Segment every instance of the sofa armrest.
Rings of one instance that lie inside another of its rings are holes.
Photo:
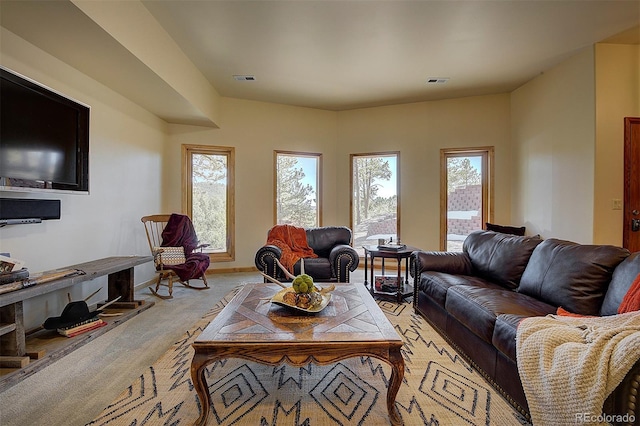
[[[329,255],[329,260],[332,270],[332,275],[336,277],[339,282],[349,282],[349,272],[353,272],[357,267],[359,263],[359,257],[355,249],[349,245],[341,244],[333,247]]]
[[[281,275],[281,271],[275,260],[279,260],[282,254],[282,250],[278,247],[273,245],[264,245],[256,253],[254,262],[258,270],[278,280]]]
[[[614,416],[620,416],[623,420],[616,424],[622,425],[632,425],[637,424],[638,419],[640,419],[640,404],[638,404],[638,397],[640,393],[640,360],[638,360],[627,374],[622,381],[616,388],[607,398],[604,404],[603,413]]]
[[[414,278],[416,278],[424,271],[435,271],[458,275],[471,275],[473,270],[470,258],[466,253],[462,252],[421,251],[414,251],[411,256],[413,265],[412,269],[415,273]]]

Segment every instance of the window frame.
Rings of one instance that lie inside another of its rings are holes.
[[[278,156],[280,155],[292,157],[299,157],[314,158],[317,160],[316,167],[316,201],[317,203],[316,210],[317,227],[322,226],[323,220],[323,195],[322,184],[323,154],[321,153],[298,151],[278,150],[274,150],[273,159],[273,221],[274,225],[278,225],[277,193],[278,195]]]
[[[182,161],[183,165],[182,170],[183,183],[182,198],[182,207],[185,214],[192,218],[193,196],[193,181],[192,158],[193,154],[208,155],[221,155],[227,157],[227,180],[226,203],[227,207],[226,216],[226,250],[222,252],[207,253],[212,262],[226,262],[235,260],[235,148],[231,147],[204,145],[196,145],[182,144]]]
[[[447,251],[447,229],[448,195],[448,182],[447,159],[458,157],[479,156],[483,159],[481,161],[482,167],[481,174],[482,196],[482,218],[481,222],[483,230],[485,222],[493,222],[494,212],[494,146],[485,146],[483,147],[446,148],[440,149],[440,251]]]
[[[354,235],[353,238],[352,244],[355,243],[354,205],[354,190],[353,186],[354,182],[354,159],[358,157],[384,157],[395,156],[396,160],[396,168],[395,172],[396,178],[396,241],[402,241],[401,232],[401,196],[400,192],[401,188],[401,155],[400,151],[374,151],[376,152],[354,153],[350,154],[349,170],[350,184],[349,208],[350,226]],[[354,247],[358,252],[362,258],[365,254],[360,252],[361,247]]]

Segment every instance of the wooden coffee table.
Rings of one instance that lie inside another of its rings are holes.
[[[271,303],[270,298],[281,289],[277,285],[266,283],[246,284],[231,301],[205,329],[193,344],[195,351],[191,365],[191,376],[202,407],[201,416],[196,420],[196,425],[205,425],[210,412],[211,399],[205,376],[206,366],[222,358],[240,358],[268,365],[277,365],[284,361],[295,366],[304,366],[311,362],[322,365],[334,363],[347,358],[362,356],[374,357],[389,363],[392,369],[387,394],[387,408],[392,425],[402,425],[402,420],[395,404],[395,399],[404,376],[404,360],[401,354],[402,340],[363,284],[337,284],[330,302],[324,310],[315,314],[309,314]]]

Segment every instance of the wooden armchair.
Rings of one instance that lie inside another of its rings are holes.
[[[153,256],[158,276],[155,288],[149,287],[150,291],[155,295],[163,299],[172,299],[173,284],[176,277],[178,282],[187,287],[200,290],[209,288],[206,278],[206,272],[210,263],[210,257],[201,250],[209,244],[199,244],[189,216],[174,214],[159,214],[141,217],[144,226],[150,249]],[[189,285],[189,279],[199,279],[203,281],[204,287]],[[162,295],[158,293],[160,285],[166,285],[168,289],[168,295]],[[167,284],[162,284],[163,280],[167,280]]]

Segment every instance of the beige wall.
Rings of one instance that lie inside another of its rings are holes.
[[[544,237],[562,238],[582,243],[622,245],[622,210],[612,210],[612,199],[623,199],[623,117],[628,116],[640,116],[640,47],[636,45],[597,44],[593,47],[585,49],[548,72],[537,77],[511,94],[511,122],[513,151],[512,220],[527,225],[529,233],[539,233]]]
[[[594,211],[594,243],[622,245],[623,221],[623,210],[613,210],[612,205],[613,199],[623,200],[624,192],[623,162],[624,154],[624,117],[633,116],[640,117],[640,46],[635,45],[596,44],[595,48],[596,122],[595,158]]]
[[[6,67],[48,86],[91,107],[90,136],[90,194],[1,192],[1,197],[61,199],[61,219],[46,221],[40,224],[6,226],[0,229],[0,252],[10,252],[12,256],[26,261],[28,269],[32,273],[58,268],[113,255],[149,255],[149,250],[139,217],[160,210],[161,193],[158,183],[161,176],[166,123],[102,85],[2,28],[1,64]],[[83,299],[101,287],[100,295],[89,301],[95,303],[107,298],[106,278],[99,278],[88,283],[49,295],[25,301],[25,327],[30,328],[39,326],[46,317],[59,315],[67,301],[67,291],[75,301]],[[136,267],[136,284],[153,278],[152,264]]]
[[[321,153],[323,164],[323,225],[348,225],[337,213],[335,197],[337,182],[343,180],[335,173],[336,155],[336,113],[327,111],[227,98],[222,98],[219,130],[172,124],[166,155],[166,179],[164,207],[167,212],[182,211],[181,198],[181,144],[188,144],[235,147],[235,228],[236,258],[234,262],[215,263],[212,268],[232,269],[253,267],[255,252],[265,243],[268,230],[274,225],[273,208],[273,173],[274,167],[273,150],[284,150]]]
[[[512,162],[512,218],[514,223],[527,226],[527,233],[571,240],[582,243],[591,243],[593,239],[594,161],[595,120],[594,53],[593,48],[587,48],[543,75],[539,76],[513,92],[511,96]]]
[[[349,154],[382,151],[400,151],[401,213],[401,240],[407,244],[430,250],[439,250],[440,216],[440,148],[495,146],[495,222],[509,225],[510,217],[510,163],[509,94],[497,95],[418,103],[339,112],[338,143],[340,153],[337,164],[337,172],[347,185],[349,181]],[[339,191],[336,195],[338,202],[338,213],[341,221],[349,223],[349,191]]]
[[[215,264],[212,268],[237,269],[252,267],[256,250],[265,243],[267,231],[273,226],[273,150],[288,150],[323,153],[323,225],[350,225],[349,182],[349,154],[377,151],[401,151],[401,201],[402,238],[407,244],[433,249],[439,247],[439,149],[445,147],[470,147],[491,145],[496,147],[496,221],[507,224],[509,219],[509,95],[499,95],[356,110],[347,112],[333,112],[235,99],[223,98],[220,129],[210,129],[172,124],[166,154],[164,211],[181,211],[181,144],[187,144],[235,147],[236,163],[235,187],[236,191],[235,203],[236,261]]]

